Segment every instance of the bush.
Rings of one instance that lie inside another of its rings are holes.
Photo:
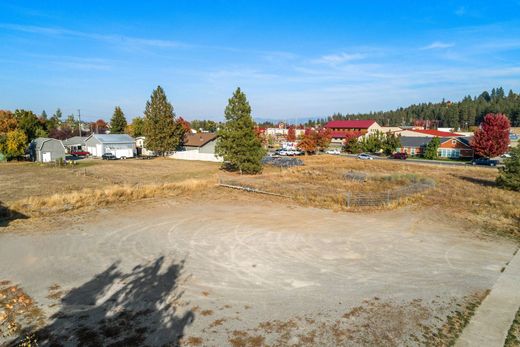
[[[352,181],[362,182],[366,182],[368,179],[368,174],[367,174],[363,172],[350,171],[343,175],[344,179]]]
[[[520,146],[518,146],[510,152],[511,156],[504,161],[504,167],[499,168],[499,175],[496,180],[497,185],[503,188],[510,190],[516,191],[520,191]]]

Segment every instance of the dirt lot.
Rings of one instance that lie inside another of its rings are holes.
[[[479,237],[437,220],[434,215],[412,208],[368,214],[348,214],[238,197],[234,199],[222,198],[216,201],[152,200],[119,208],[104,209],[71,219],[47,232],[0,233],[0,278],[17,285],[42,308],[47,323],[38,336],[42,343],[50,334],[60,341],[124,341],[128,344],[156,344],[174,340],[176,335],[183,335],[182,344],[211,346],[312,345],[349,345],[362,344],[395,345],[449,340],[457,321],[492,285],[517,247],[514,243]]]
[[[497,170],[477,168],[415,165],[404,162],[366,161],[324,155],[305,159],[305,166],[286,170],[267,168],[261,176],[245,177],[220,171],[218,164],[160,159],[148,161],[133,160],[110,162],[88,160],[73,168],[54,168],[29,164],[1,164],[0,197],[4,206],[18,206],[28,218],[6,220],[0,227],[0,330],[6,324],[23,336],[33,332],[39,342],[95,343],[116,342],[125,345],[161,344],[181,339],[183,346],[388,345],[417,344],[443,345],[451,343],[510,258],[518,243],[520,212],[515,206],[519,194],[498,189],[493,182]],[[390,189],[406,182],[412,177],[435,180],[436,188],[387,207],[351,210],[338,198],[346,191],[374,191]],[[217,177],[248,182],[265,190],[286,193],[295,198],[278,198],[215,187]],[[346,182],[342,175],[351,171],[367,173],[371,178],[368,182]],[[13,315],[14,307],[20,308],[21,316]]]

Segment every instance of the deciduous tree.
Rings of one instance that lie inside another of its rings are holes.
[[[290,126],[288,129],[287,137],[286,138],[288,142],[292,142],[296,141],[296,132],[294,126]]]
[[[265,153],[260,138],[256,135],[255,126],[251,114],[251,108],[244,93],[238,88],[229,100],[225,112],[225,117],[226,121],[218,132],[218,138],[216,148],[216,153],[224,159],[224,164],[243,173],[250,174],[256,174],[262,172],[262,166],[261,161]]]
[[[25,150],[28,145],[28,139],[24,131],[20,129],[8,131],[5,137],[5,141],[0,141],[0,150],[9,160],[15,158],[19,157],[25,154]]]
[[[122,110],[119,106],[116,106],[112,117],[110,121],[110,133],[115,134],[120,134],[124,133],[127,123],[126,119]]]
[[[307,128],[304,133],[304,135],[303,135],[298,143],[298,148],[306,154],[314,154],[318,149],[316,131],[309,128]]]
[[[134,137],[138,137],[143,136],[144,132],[144,121],[142,117],[136,117],[132,119],[132,121],[131,126],[129,134]]]
[[[361,136],[361,133],[356,131],[346,132],[346,136],[343,142],[343,151],[349,153],[360,153],[362,150],[361,145],[359,141],[359,136]]]
[[[149,150],[154,151],[161,155],[165,155],[169,152],[175,151],[184,137],[184,128],[176,121],[173,107],[167,98],[162,88],[159,85],[153,92],[150,99],[146,104],[146,108],[144,114],[144,126],[143,133],[145,137],[145,147]]]
[[[509,119],[504,114],[492,114],[490,113],[485,116],[483,121],[480,125],[480,128],[475,131],[471,144],[475,152],[478,156],[492,158],[503,154],[508,150],[510,125]]]

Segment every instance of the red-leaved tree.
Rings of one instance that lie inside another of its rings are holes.
[[[318,148],[316,139],[317,141],[316,131],[313,130],[309,128],[307,129],[306,129],[304,134],[298,144],[298,148],[307,154],[315,153]]]
[[[316,132],[316,136],[317,150],[322,151],[329,147],[332,138],[332,134],[330,129],[326,128],[321,128]]]
[[[296,141],[296,132],[294,127],[292,126],[291,125],[288,129],[287,137],[287,141],[289,142],[293,142]]]
[[[189,133],[191,132],[191,128],[190,123],[183,118],[184,117],[179,116],[177,120],[177,123],[181,125],[185,133]]]
[[[485,116],[479,128],[474,132],[474,136],[471,142],[471,144],[476,154],[479,156],[490,158],[504,154],[508,149],[509,142],[510,122],[506,115],[500,114],[494,114],[490,113]]]

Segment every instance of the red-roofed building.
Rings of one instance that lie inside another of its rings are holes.
[[[336,121],[331,121],[326,124],[324,128],[330,129],[332,138],[331,142],[338,143],[342,143],[349,133],[355,133],[360,135],[358,136],[363,136],[377,131],[381,131],[382,129],[376,121],[372,120],[334,120]]]
[[[432,129],[426,130],[420,129],[422,130],[404,130],[396,133],[399,134],[403,137],[458,137],[463,136],[463,135],[456,133],[449,132],[436,130]]]

